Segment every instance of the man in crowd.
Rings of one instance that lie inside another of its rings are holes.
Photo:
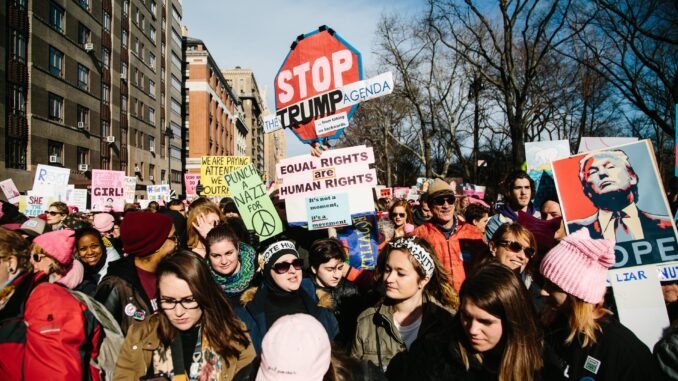
[[[124,251],[128,256],[111,263],[107,274],[98,286],[95,298],[106,306],[120,325],[125,334],[132,323],[147,320],[157,309],[157,302],[155,298],[157,281],[155,274],[158,265],[163,258],[174,251],[177,245],[177,240],[171,218],[161,213],[139,212],[129,212],[125,216],[121,225],[121,237]]]
[[[518,220],[518,212],[522,211],[540,219],[540,213],[536,210],[531,202],[534,188],[534,183],[527,173],[519,170],[512,173],[507,177],[503,183],[504,187],[504,196],[507,202],[496,207],[499,213],[491,217],[487,223],[485,235],[486,241],[490,241],[492,236],[499,226],[505,223],[514,222]]]
[[[592,215],[586,218],[569,222],[568,227],[571,233],[583,228],[588,229],[591,237],[595,239],[603,238],[617,242],[623,242],[644,239],[654,236],[658,238],[673,235],[673,230],[670,217],[654,215],[645,212],[639,209],[636,204],[639,199],[638,190],[638,177],[631,165],[626,154],[620,150],[589,153],[580,160],[579,176],[585,194],[598,210]]]
[[[419,203],[418,207],[415,208],[413,212],[413,219],[416,226],[420,226],[422,225],[431,219],[432,215],[429,204],[428,199],[428,193],[423,193],[420,197]]]
[[[465,278],[465,272],[461,256],[462,249],[468,246],[475,246],[478,242],[482,243],[482,233],[471,225],[460,222],[455,214],[455,195],[449,184],[437,178],[428,189],[428,200],[431,207],[432,217],[427,223],[415,229],[413,235],[426,240],[431,244],[445,269],[450,273],[454,288],[458,291]]]
[[[562,217],[562,214],[559,201],[556,197],[548,197],[542,204],[540,209],[542,220],[550,220],[555,218]]]

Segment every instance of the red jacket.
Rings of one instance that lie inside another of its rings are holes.
[[[46,281],[46,276],[42,273],[36,274],[22,274],[12,283],[16,288],[8,303],[0,312],[0,380],[99,380],[99,374],[89,364],[89,357],[83,358],[81,351],[88,346],[85,329],[86,321],[83,313],[86,308],[63,287]],[[83,365],[88,368],[83,379]]]
[[[483,245],[483,236],[481,232],[472,225],[460,222],[455,231],[446,239],[444,233],[430,221],[414,229],[413,235],[427,241],[433,248],[442,265],[451,275],[451,282],[458,293],[465,278],[465,273],[461,253],[462,247],[467,248],[479,247]]]

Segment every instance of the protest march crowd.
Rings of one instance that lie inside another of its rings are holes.
[[[525,171],[517,171],[506,176],[502,202],[491,205],[478,197],[457,195],[453,186],[441,179],[424,181],[411,200],[376,197],[379,255],[372,269],[352,267],[348,257],[356,243],[337,238],[336,229],[313,230],[287,225],[284,201],[273,191],[270,197],[285,226],[283,233],[263,241],[244,223],[236,201],[227,197],[216,203],[205,197],[149,204],[146,209],[127,203],[123,212],[82,212],[63,202],[54,202],[37,218],[26,218],[13,203],[3,202],[0,220],[0,380],[550,380],[649,380],[678,379],[678,331],[670,328],[652,350],[619,321],[606,274],[615,261],[614,241],[597,236],[588,229],[579,229],[566,236],[557,195],[549,198],[537,210],[533,204],[535,184]],[[667,282],[664,295],[673,327],[677,325],[675,282]]]

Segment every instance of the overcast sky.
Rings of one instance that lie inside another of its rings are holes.
[[[274,78],[291,44],[298,35],[307,33],[324,24],[331,27],[362,54],[363,66],[366,73],[375,72],[376,59],[372,53],[375,41],[374,34],[376,25],[382,14],[391,12],[415,16],[425,5],[424,0],[350,0],[338,1],[316,0],[226,0],[183,0],[183,22],[188,28],[189,36],[203,40],[220,68],[225,69],[239,66],[253,70],[260,89],[266,91],[269,110],[274,108],[273,87]],[[288,157],[308,153],[310,149],[300,142],[293,133],[287,131],[286,144]]]

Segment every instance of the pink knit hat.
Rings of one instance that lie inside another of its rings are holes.
[[[614,247],[615,243],[609,240],[591,238],[587,229],[581,229],[576,232],[567,236],[545,256],[540,266],[540,270],[544,277],[564,291],[588,303],[596,304],[602,301],[606,290],[607,269],[615,263]]]
[[[107,213],[99,213],[94,216],[93,221],[93,227],[101,233],[108,233],[113,229],[114,225],[114,218],[111,214]]]
[[[45,233],[38,236],[33,240],[33,243],[41,248],[52,258],[59,263],[66,266],[70,266],[74,259],[75,234],[73,230],[65,229]]]
[[[263,338],[262,345],[261,363],[256,379],[258,381],[321,381],[329,368],[331,359],[331,348],[328,334],[320,322],[310,315],[306,314],[294,314],[281,317],[274,323]]]

